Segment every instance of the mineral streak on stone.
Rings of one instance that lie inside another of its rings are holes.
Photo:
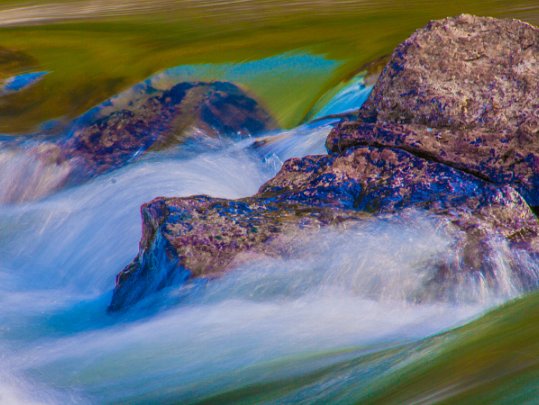
[[[425,296],[443,296],[465,275],[475,275],[493,288],[503,281],[497,277],[492,240],[503,240],[516,255],[539,256],[539,223],[517,188],[532,205],[539,199],[537,195],[538,38],[538,30],[524,22],[463,15],[431,23],[414,34],[396,49],[368,101],[359,112],[357,122],[343,122],[327,137],[328,154],[288,160],[277,175],[263,186],[255,196],[235,201],[200,196],[188,198],[158,198],[142,207],[143,231],[139,254],[118,276],[110,310],[120,310],[128,307],[146,295],[180,279],[212,277],[235,267],[235,263],[251,254],[284,255],[291,237],[326,226],[364,220],[366,214],[374,216],[401,215],[411,209],[425,210],[444,226],[454,229],[458,253],[456,262],[446,262],[441,258],[435,263],[436,273],[425,287]],[[523,289],[537,287],[538,274],[512,257],[507,259],[516,283]]]
[[[111,100],[93,109],[76,121],[68,139],[62,146],[68,159],[74,159],[83,166],[77,172],[79,176],[99,174],[118,167],[150,150],[156,150],[181,143],[195,133],[210,137],[225,136],[236,136],[243,137],[276,128],[276,124],[268,113],[252,98],[234,84],[226,82],[182,82],[166,90],[158,90],[144,83],[136,87],[128,97],[120,97]]]
[[[519,190],[531,206],[539,206],[539,29],[521,21],[507,20],[462,15],[458,17],[432,22],[397,47],[359,115],[358,122],[344,122],[333,130],[327,141],[328,150],[336,152],[360,145],[373,145],[397,147],[472,173],[497,184],[508,184]]]

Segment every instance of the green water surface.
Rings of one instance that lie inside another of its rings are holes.
[[[367,62],[389,53],[396,45],[429,20],[465,12],[500,17],[517,17],[539,25],[539,3],[535,0],[429,0],[360,0],[306,1],[250,0],[236,1],[200,0],[139,0],[9,1],[0,2],[0,78],[27,71],[43,70],[52,72],[33,88],[0,99],[0,133],[23,133],[33,130],[44,121],[58,118],[69,119],[161,69],[180,65],[204,63],[229,63],[255,60],[287,52],[307,52],[341,62],[339,69],[313,75],[303,68],[292,79],[286,74],[248,84],[285,127],[292,127],[302,120],[320,95],[344,79],[348,78]]]

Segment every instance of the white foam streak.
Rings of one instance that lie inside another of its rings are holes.
[[[140,231],[139,205],[159,195],[182,196],[201,193],[233,199],[250,195],[278,169],[267,156],[274,156],[275,161],[320,151],[330,126],[314,127],[302,127],[255,148],[245,148],[249,141],[221,151],[203,154],[191,159],[155,156],[76,188],[68,189],[41,201],[0,208],[0,370],[6,377],[0,385],[0,394],[10,402],[81,403],[155,401],[170,392],[178,403],[246,385],[260,377],[251,369],[288,358],[350,347],[373,347],[420,338],[469,319],[499,300],[519,293],[511,277],[511,252],[499,248],[498,267],[501,288],[493,290],[480,280],[466,280],[458,286],[454,299],[417,299],[435,273],[437,260],[459,256],[452,230],[416,212],[393,218],[370,220],[354,227],[326,230],[296,241],[291,257],[281,259],[262,257],[211,283],[173,287],[141,304],[139,308],[121,317],[106,314],[115,275],[136,255]],[[30,392],[44,393],[41,397],[27,397]],[[157,302],[151,317],[145,311]]]

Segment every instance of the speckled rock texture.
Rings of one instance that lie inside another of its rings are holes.
[[[67,139],[61,146],[67,159],[75,159],[83,168],[77,172],[81,175],[92,175],[102,173],[118,167],[140,156],[146,151],[162,149],[172,145],[177,145],[189,138],[226,136],[243,137],[276,128],[276,123],[268,113],[252,98],[236,85],[228,82],[183,82],[165,90],[159,90],[149,85],[142,84],[137,87],[126,97],[117,97],[97,107],[76,120]]]
[[[539,29],[521,21],[464,15],[432,22],[397,47],[368,100],[361,110],[357,122],[344,122],[332,131],[327,141],[328,151],[339,152],[358,145],[380,145],[400,148],[474,174],[497,184],[508,184],[519,190],[531,206],[539,206]]]
[[[442,258],[435,263],[436,273],[425,285],[425,296],[443,296],[464,275],[475,275],[493,288],[500,282],[496,270],[494,240],[502,241],[516,256],[539,256],[539,227],[536,217],[520,193],[531,203],[535,197],[537,114],[537,29],[519,21],[499,20],[464,15],[430,23],[397,48],[356,122],[342,122],[327,139],[329,154],[289,159],[275,177],[262,186],[255,196],[234,201],[198,196],[186,198],[158,198],[142,207],[143,233],[138,256],[118,275],[110,310],[126,309],[145,296],[171,284],[195,278],[210,278],[232,269],[251,255],[285,256],[291,242],[326,226],[339,226],[418,210],[428,213],[439,226],[452,228],[459,259],[451,263]],[[537,287],[537,274],[516,259],[515,263],[507,263],[514,277],[511,281],[524,289]]]
[[[301,233],[317,232],[320,228],[331,224],[336,225],[365,218],[365,213],[307,205],[300,203],[277,204],[267,199],[254,197],[233,201],[203,196],[195,196],[187,198],[157,198],[142,206],[143,230],[139,254],[117,277],[116,286],[109,309],[115,311],[128,308],[142,298],[167,286],[193,278],[206,279],[215,277],[254,257],[261,256],[285,257],[293,241],[301,237]]]
[[[457,239],[463,250],[462,263],[437,263],[439,271],[432,282],[436,287],[452,283],[461,271],[480,274],[494,286],[497,282],[492,265],[487,259],[492,252],[490,241],[497,236],[506,239],[512,248],[536,254],[539,250],[539,228],[534,215],[518,193],[508,186],[497,187],[474,176],[441,164],[423,159],[401,150],[387,148],[364,147],[350,150],[341,155],[320,155],[288,160],[276,177],[265,184],[255,196],[234,201],[199,196],[184,198],[158,198],[142,207],[143,231],[139,255],[118,276],[110,310],[125,309],[146,295],[173,283],[191,278],[210,278],[232,269],[252,255],[285,256],[291,243],[326,226],[342,226],[352,221],[367,220],[374,215],[389,215],[411,208],[430,211],[443,226],[450,226],[458,231]],[[531,288],[536,281],[534,276],[515,266],[515,280],[525,288]]]
[[[0,145],[2,149],[11,148],[20,158],[17,166],[24,165],[28,177],[18,186],[0,193],[0,202],[13,202],[30,200],[42,197],[64,187],[78,184],[99,175],[121,167],[140,158],[146,153],[189,143],[191,148],[205,149],[218,146],[227,139],[239,139],[277,128],[276,122],[262,106],[244,90],[234,84],[227,82],[184,82],[162,89],[155,88],[150,81],[146,81],[88,111],[73,122],[65,135],[33,138],[21,141],[17,139]],[[2,163],[9,164],[0,160],[0,168],[6,170]],[[3,55],[0,47],[0,64]]]

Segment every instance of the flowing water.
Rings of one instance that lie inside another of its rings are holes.
[[[343,229],[333,229],[295,241],[293,259],[260,258],[215,281],[168,288],[122,314],[107,314],[116,274],[136,255],[140,236],[140,205],[156,197],[202,194],[232,199],[252,195],[289,157],[325,153],[324,141],[336,119],[322,117],[356,109],[372,89],[360,66],[388,54],[395,45],[430,19],[463,12],[518,17],[539,24],[539,6],[533,1],[413,2],[382,1],[179,1],[61,0],[55,2],[6,1],[0,7],[0,102],[0,208],[0,404],[47,403],[356,403],[428,403],[437,401],[531,403],[539,396],[539,297],[533,294],[511,302],[522,293],[510,277],[509,258],[539,275],[539,265],[526,257],[515,257],[500,240],[491,259],[505,284],[490,291],[479,278],[460,284],[452,299],[415,300],[440,256],[456,257],[455,235],[421,212],[408,212],[392,218],[380,218]],[[71,118],[147,77],[157,87],[184,80],[229,80],[240,83],[259,96],[285,129],[242,141],[222,141],[149,154],[139,161],[75,187],[53,192],[63,177],[62,167],[45,166],[11,146],[15,143],[29,149],[46,137],[62,131]],[[483,313],[510,300],[492,313]]]

